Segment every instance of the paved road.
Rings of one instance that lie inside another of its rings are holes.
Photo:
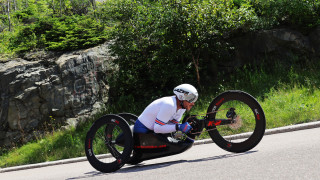
[[[264,136],[260,144],[249,152],[237,154],[229,153],[221,149],[213,143],[195,146],[186,152],[178,155],[146,161],[138,166],[131,166],[127,165],[115,173],[105,174],[99,172],[92,168],[88,162],[82,162],[52,166],[16,171],[0,173],[0,179],[10,180],[17,179],[25,180],[30,179],[34,180],[41,179],[55,179],[59,180],[64,179],[70,180],[95,179],[112,179],[116,180],[125,179],[135,180],[152,179],[176,179],[180,178],[193,180],[200,179],[216,179],[220,180],[229,179],[245,180],[250,179],[258,180],[259,179],[302,179],[315,180],[320,178],[320,128],[310,129]]]

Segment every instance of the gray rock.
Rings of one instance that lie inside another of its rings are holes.
[[[45,52],[33,52],[25,55],[24,59],[16,59],[4,62],[0,64],[0,125],[0,146],[10,146],[15,143],[24,143],[34,138],[34,131],[41,128],[45,122],[54,120],[62,125],[75,126],[80,122],[79,118],[97,112],[97,104],[102,103],[107,103],[109,86],[108,86],[105,78],[108,70],[117,70],[113,65],[113,59],[108,52],[108,45],[107,43],[97,47],[81,51],[76,51],[63,54],[59,53]]]

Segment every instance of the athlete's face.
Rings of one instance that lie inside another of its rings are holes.
[[[183,105],[186,109],[188,111],[193,107],[195,103],[193,102],[191,103],[185,100],[183,101]]]

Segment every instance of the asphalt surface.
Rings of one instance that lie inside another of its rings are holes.
[[[0,169],[0,176],[2,173],[14,171],[31,169],[57,165],[61,165],[79,162],[87,161],[87,157],[78,157],[80,158],[75,158],[63,160],[49,162],[34,164],[25,165]],[[265,135],[277,134],[280,133],[296,131],[301,130],[316,128],[320,128],[320,121],[316,121],[316,122],[307,123],[303,124],[289,126],[278,128],[273,129],[269,129],[265,131]],[[206,140],[201,140],[195,141],[194,145],[208,144],[213,142],[212,141],[211,139],[204,139]],[[242,138],[246,136],[246,134],[243,134],[239,135],[234,135],[239,137],[237,138]]]

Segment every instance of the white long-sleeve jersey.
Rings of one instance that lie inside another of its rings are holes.
[[[177,110],[177,105],[176,98],[175,96],[172,96],[168,97],[164,97],[156,100],[149,104],[138,118],[140,122],[144,125],[149,129],[154,131],[156,133],[170,133],[176,131],[176,129],[175,124],[179,123],[180,120],[183,114],[186,110],[187,109],[181,109]]]

